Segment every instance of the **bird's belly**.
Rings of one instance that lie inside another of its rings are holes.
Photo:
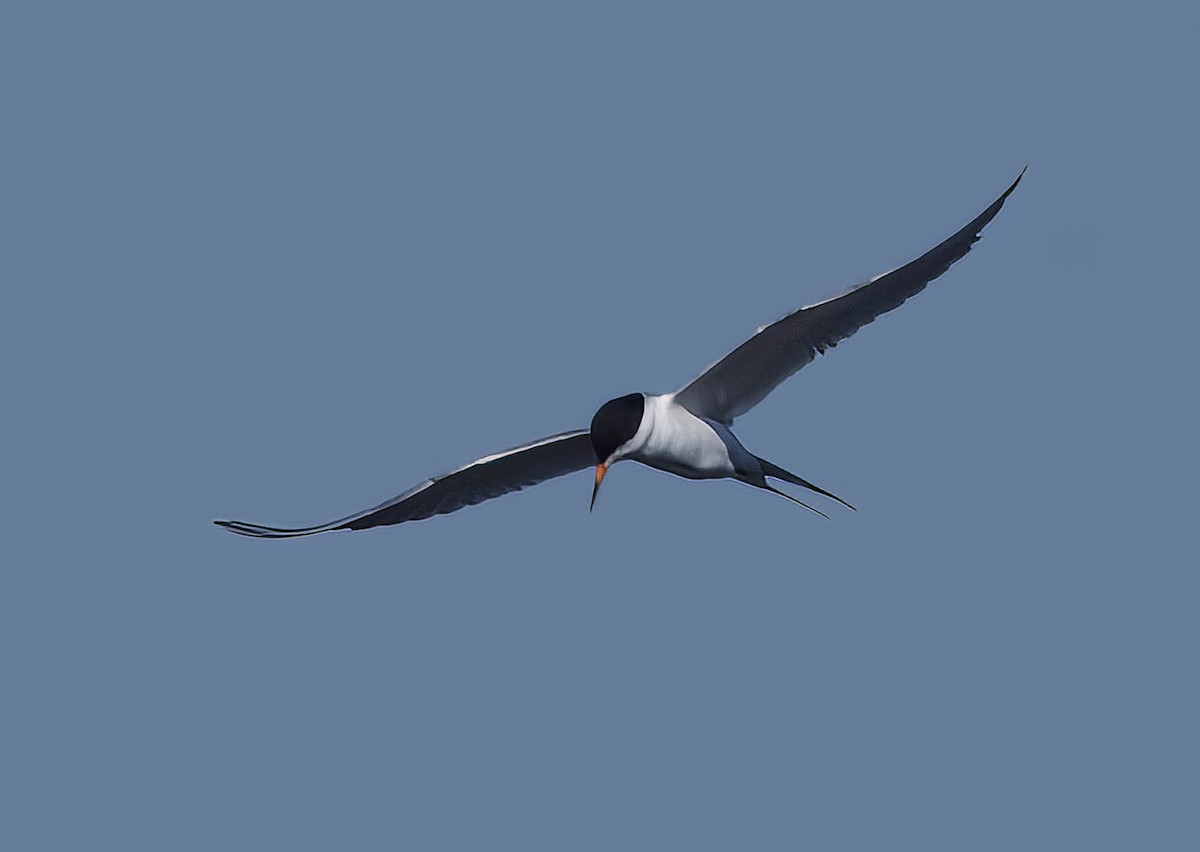
[[[685,417],[662,418],[657,420],[648,441],[631,457],[649,466],[691,479],[725,478],[735,475],[735,468],[730,459],[729,448],[708,423],[689,414]]]

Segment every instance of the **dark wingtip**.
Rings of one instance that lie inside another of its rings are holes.
[[[242,522],[218,519],[213,521],[213,524],[235,534],[250,537],[264,537],[263,533]]]
[[[269,527],[261,525],[238,521],[214,520],[214,524],[232,533],[248,537],[274,539],[303,537],[321,533],[340,530],[355,529],[350,523],[333,524],[314,527],[293,529]]]
[[[984,228],[995,218],[1009,196],[1018,186],[1028,167],[1026,166],[1012,183],[995,201],[970,223],[952,237],[926,255],[926,257],[937,251],[953,246],[957,246],[957,251],[951,256],[943,270],[966,254],[973,244],[980,239]],[[965,239],[966,243],[960,242]]]
[[[1005,200],[1017,187],[1021,181],[1028,168],[1028,164],[1026,164],[1020,173],[1007,190],[1001,195],[1000,200],[1001,201]]]
[[[220,520],[213,520],[214,524],[232,533],[243,536],[258,538],[270,538],[289,537],[295,534],[291,531],[271,528],[238,521]]]

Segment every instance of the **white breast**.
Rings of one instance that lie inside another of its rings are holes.
[[[737,467],[745,468],[745,460],[741,456],[752,458],[724,427],[698,417],[675,403],[673,394],[646,397],[646,406],[641,426],[633,439],[619,451],[619,455],[674,474],[693,479],[721,478],[735,476]]]

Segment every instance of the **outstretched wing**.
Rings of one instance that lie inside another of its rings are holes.
[[[801,309],[760,330],[677,393],[674,400],[694,414],[726,424],[752,408],[784,380],[830,348],[882,314],[891,311],[916,294],[967,253],[1022,179],[1024,169],[1010,187],[974,220],[944,242],[910,263],[874,278],[841,295]]]
[[[378,506],[326,524],[307,528],[283,529],[236,521],[215,520],[215,524],[242,535],[264,538],[289,538],[337,530],[359,530],[417,520],[447,513],[594,465],[596,461],[587,429],[554,435],[479,459],[441,476],[425,480],[402,494]]]

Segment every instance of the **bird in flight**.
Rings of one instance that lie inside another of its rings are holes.
[[[1008,189],[964,228],[916,259],[837,296],[802,308],[766,326],[678,391],[662,394],[634,393],[605,402],[595,414],[588,429],[559,433],[481,458],[447,473],[421,482],[400,495],[377,506],[322,525],[290,529],[220,519],[213,523],[242,535],[261,538],[289,538],[341,530],[359,530],[424,519],[443,514],[590,467],[596,468],[591,506],[608,471],[616,462],[628,459],[689,479],[732,479],[775,493],[826,517],[822,511],[771,485],[769,478],[799,486],[853,508],[843,499],[748,451],[730,429],[734,420],[754,407],[777,386],[814,359],[884,313],[897,308],[966,255],[1021,180],[1024,169]]]

